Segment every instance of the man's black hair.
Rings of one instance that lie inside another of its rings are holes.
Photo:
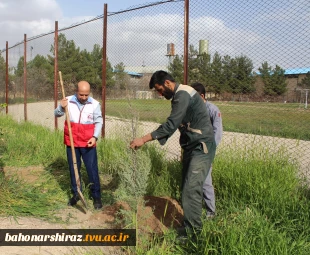
[[[204,85],[198,82],[194,82],[196,83],[192,83],[191,86],[192,87],[199,93],[200,96],[202,94],[205,95],[206,91],[204,86],[202,86]]]
[[[165,82],[165,80],[168,80],[172,82],[175,82],[174,78],[168,73],[165,71],[161,70],[154,72],[150,80],[149,84],[149,88],[152,89],[155,87],[155,84],[158,84],[163,86]]]

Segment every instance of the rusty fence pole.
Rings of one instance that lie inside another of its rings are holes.
[[[9,79],[8,63],[8,41],[6,41],[6,76],[5,80],[6,88],[5,96],[6,106],[6,114],[8,114],[8,97],[9,85],[8,87]]]
[[[183,80],[183,84],[187,84],[188,82],[188,52],[189,34],[189,0],[185,0],[184,5],[184,69]]]
[[[24,120],[27,121],[27,36],[28,35],[24,34],[24,77],[23,81],[24,85]]]
[[[184,55],[183,78],[183,84],[188,84],[188,51],[189,33],[189,0],[185,0],[184,3]],[[183,150],[181,147],[180,156],[180,161],[182,161],[183,155]]]
[[[103,121],[102,132],[101,137],[104,138],[105,136],[105,118],[106,112],[105,114],[106,108],[106,75],[107,57],[107,53],[106,49],[107,43],[107,5],[105,2],[104,7],[103,26],[103,38],[102,65],[102,113]]]
[[[55,21],[55,26],[54,45],[54,109],[58,108],[57,107],[58,91],[58,21]],[[54,125],[56,131],[58,128],[58,119],[55,115],[54,118]]]

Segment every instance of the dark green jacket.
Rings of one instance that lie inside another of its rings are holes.
[[[187,85],[176,84],[173,97],[171,103],[172,109],[169,117],[168,117],[166,122],[159,126],[157,130],[153,131],[151,135],[153,139],[157,139],[161,145],[165,144],[167,140],[176,130],[178,128],[181,134],[180,137],[180,145],[185,150],[190,150],[197,146],[200,143],[215,142],[213,128],[210,119],[209,113],[200,95],[191,87]]]

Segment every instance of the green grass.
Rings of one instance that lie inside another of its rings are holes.
[[[141,121],[147,120],[148,121],[158,122],[159,123],[164,122],[169,115],[171,102],[167,100],[131,100],[130,103],[132,107],[128,107],[128,100],[122,99],[116,100],[106,100],[106,114],[112,116],[124,118],[131,118],[133,114],[132,109],[133,108],[135,113]]]
[[[272,136],[305,140],[310,140],[310,132],[308,126],[310,122],[310,109],[299,108],[299,104],[258,103],[237,103],[231,102],[227,103],[219,102],[214,102],[220,109],[222,114],[224,131],[237,132]],[[161,123],[165,122],[170,113],[171,107],[170,101],[166,100],[131,100],[132,107],[135,111],[141,121],[151,121]],[[128,101],[124,100],[106,100],[106,114],[108,115],[131,119],[132,111],[128,106]]]
[[[0,215],[5,216],[12,216],[16,217],[21,216],[31,216],[49,219],[50,220],[57,220],[53,213],[58,210],[64,208],[65,193],[59,186],[59,184],[53,176],[53,175],[46,173],[42,176],[40,181],[34,184],[30,184],[18,178],[18,175],[12,178],[5,178],[4,174],[0,172]]]
[[[297,178],[297,166],[290,162],[284,149],[271,154],[270,149],[263,144],[254,144],[252,149],[240,148],[236,150],[234,144],[220,150],[213,165],[213,183],[215,188],[217,201],[217,216],[212,220],[204,220],[203,232],[198,236],[198,242],[192,240],[185,244],[177,244],[175,230],[169,229],[163,236],[155,236],[150,240],[145,235],[139,237],[140,245],[135,248],[125,248],[127,254],[155,255],[162,254],[182,254],[261,255],[277,254],[282,255],[308,255],[310,251],[310,211],[309,190],[301,185],[302,181]],[[62,141],[62,134],[50,131],[38,126],[27,123],[18,124],[9,118],[0,116],[0,166],[10,166],[43,165],[45,171],[35,185],[24,182],[16,178],[6,178],[0,172],[0,215],[27,216],[32,216],[50,219],[56,210],[63,208],[69,191],[69,179]],[[147,183],[146,193],[150,195],[164,195],[179,199],[180,163],[166,160],[163,153],[158,151],[154,146],[148,146],[138,151],[150,156],[151,169]],[[125,139],[106,139],[100,141],[98,145],[98,154],[101,172],[117,176],[126,164],[131,152]],[[117,188],[122,180],[118,179],[115,184],[114,188],[107,187],[102,191],[105,197],[117,197]]]
[[[257,146],[254,150],[247,153],[241,150],[235,151],[232,143],[231,148],[227,148],[218,155],[214,164],[213,175],[213,180],[216,191],[218,217],[213,221],[205,222],[204,231],[200,237],[202,241],[199,245],[191,244],[184,248],[188,252],[202,254],[309,254],[310,248],[310,225],[309,221],[310,213],[310,204],[308,194],[308,190],[300,185],[300,180],[296,178],[297,167],[290,163],[284,152],[279,151],[277,155],[271,155],[266,148]]]
[[[217,217],[212,220],[205,220],[202,233],[197,237],[198,241],[190,241],[184,245],[176,244],[175,235],[169,230],[163,237],[155,238],[151,244],[144,250],[139,251],[135,254],[181,254],[196,254],[263,255],[276,254],[287,255],[291,254],[298,255],[305,255],[310,253],[310,209],[309,192],[307,188],[302,186],[301,181],[296,177],[297,167],[290,163],[284,151],[280,151],[276,154],[269,154],[269,148],[258,146],[246,152],[240,149],[235,151],[233,143],[230,147],[223,149],[217,156],[213,166],[213,183],[216,191],[217,205]]]
[[[310,109],[298,108],[298,104],[291,104],[245,103],[217,103],[222,113],[224,130],[243,133],[247,133],[264,135],[298,139],[305,140],[310,140],[310,132],[307,126],[310,121]]]
[[[22,166],[37,165],[45,164],[51,160],[59,157],[63,157],[62,136],[62,131],[52,133],[49,129],[42,126],[39,126],[29,122],[23,122],[19,125],[9,117],[1,116],[0,129],[4,139],[6,140],[6,145],[1,148],[5,152],[2,157],[2,161],[6,162],[6,165]]]

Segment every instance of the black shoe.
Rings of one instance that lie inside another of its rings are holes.
[[[184,227],[179,227],[175,229],[177,230],[176,231],[178,236],[183,236],[181,237],[187,236],[187,229]]]
[[[188,237],[186,236],[177,236],[175,240],[176,244],[180,245],[184,245],[188,243],[189,241]]]
[[[207,220],[210,220],[212,219],[217,215],[213,212],[211,212],[207,211],[206,216]]]
[[[186,244],[188,242],[188,238],[186,228],[184,227],[180,227],[176,229],[177,235],[175,240],[177,244],[182,245]]]
[[[102,208],[103,204],[102,206],[101,198],[94,198],[93,205],[94,205],[94,209],[98,210]]]
[[[71,198],[69,200],[67,205],[69,206],[73,206],[76,205],[79,200],[80,200],[78,196],[76,195]]]

